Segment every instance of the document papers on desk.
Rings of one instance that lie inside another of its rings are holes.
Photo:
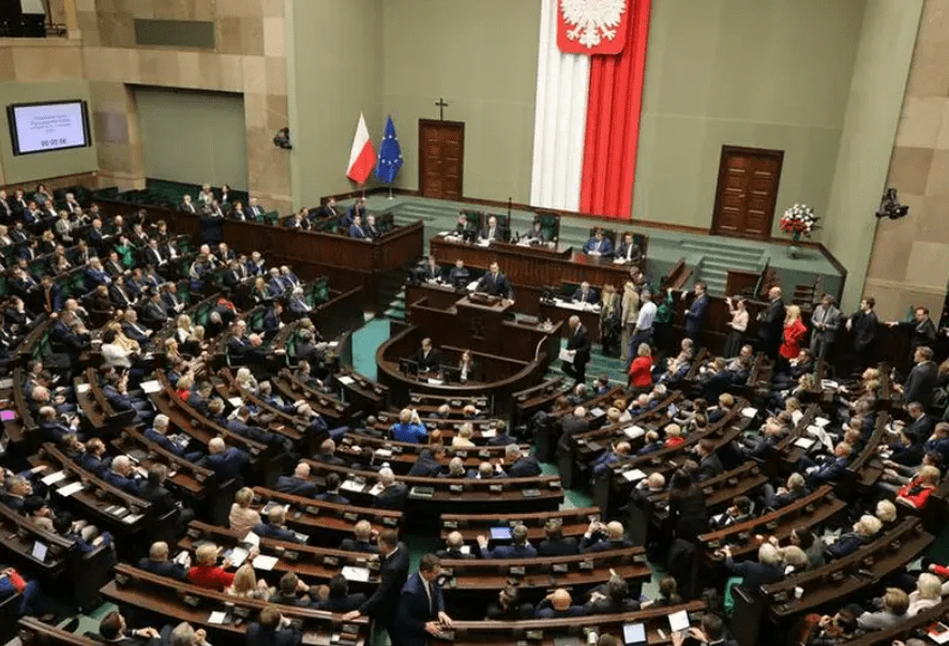
[[[151,394],[156,393],[161,391],[162,389],[160,382],[156,380],[151,380],[149,381],[144,381],[140,383],[140,387],[145,394]]]
[[[208,621],[209,624],[215,624],[220,625],[224,623],[226,619],[226,612],[218,611],[212,611],[209,616]]]
[[[248,550],[238,546],[237,546],[230,549],[225,555],[230,558],[232,566],[236,568],[240,567],[246,560],[249,554]]]
[[[641,437],[645,435],[645,430],[641,427],[635,425],[630,427],[624,428],[622,431],[625,436],[632,440]]]
[[[365,488],[365,483],[360,482],[353,480],[346,480],[340,485],[340,489],[347,491],[351,491],[357,493],[361,493]]]
[[[832,453],[834,449],[834,444],[833,440],[827,432],[821,427],[814,425],[807,426],[807,432],[821,442],[822,445],[826,448],[828,452]]]
[[[57,488],[57,492],[64,497],[68,497],[84,489],[84,485],[80,482],[75,482],[58,489]]]
[[[253,568],[268,571],[272,571],[278,561],[278,557],[263,555],[259,555],[252,561]]]
[[[669,615],[669,619],[670,629],[674,632],[684,631],[689,629],[690,625],[688,614],[684,609],[680,611],[676,612]]]
[[[352,377],[345,375],[337,377],[337,380],[341,383],[345,385],[351,385],[355,383],[355,381]]]
[[[745,407],[747,408],[742,409],[741,414],[745,417],[750,419],[755,417],[758,413],[758,409],[750,407]]]
[[[794,446],[795,446],[808,450],[815,444],[816,440],[809,438],[802,438],[795,439]]]
[[[365,567],[349,566],[343,566],[341,573],[347,581],[368,582],[370,573],[369,569]]]
[[[627,481],[632,482],[636,482],[641,480],[647,477],[645,473],[638,469],[634,468],[623,472],[623,476]]]
[[[49,475],[41,479],[42,483],[48,486],[50,486],[65,479],[67,475],[64,470],[60,470]]]

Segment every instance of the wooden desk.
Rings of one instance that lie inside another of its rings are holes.
[[[44,623],[35,617],[25,616],[19,619],[18,626],[22,634],[26,638],[21,641],[28,646],[34,646],[39,644],[61,646],[101,646],[101,642],[72,633],[52,625]]]
[[[451,241],[439,236],[433,236],[429,242],[430,253],[439,263],[452,264],[460,258],[468,266],[486,270],[493,261],[499,262],[501,270],[515,286],[524,285],[537,287],[558,286],[563,282],[579,283],[586,281],[595,286],[611,284],[620,288],[629,277],[630,266],[617,264],[610,259],[573,252],[570,248],[558,252],[536,247],[525,247],[496,242],[487,247]]]
[[[330,537],[337,542],[352,535],[355,524],[361,520],[368,520],[372,525],[373,530],[380,532],[388,527],[401,531],[403,519],[402,512],[349,505],[342,505],[293,495],[262,487],[254,487],[255,507],[262,508],[266,502],[275,501],[291,507],[291,511],[287,516],[286,523],[297,530],[312,537],[323,538]]]
[[[528,540],[535,544],[545,538],[544,528],[547,520],[558,519],[562,522],[562,532],[565,537],[582,537],[588,528],[591,516],[600,516],[600,509],[595,507],[568,509],[550,512],[493,515],[465,514],[441,514],[441,539],[445,540],[450,533],[456,531],[462,534],[466,542],[474,542],[479,535],[489,536],[491,527],[510,526],[522,524],[528,528]]]

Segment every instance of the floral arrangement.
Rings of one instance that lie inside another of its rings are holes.
[[[803,204],[795,204],[784,212],[779,224],[780,229],[786,233],[791,234],[795,242],[802,236],[809,237],[816,228],[816,223],[818,219],[814,214],[811,208]]]

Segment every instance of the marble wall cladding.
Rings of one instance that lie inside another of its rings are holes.
[[[880,316],[888,319],[902,317],[909,307],[918,305],[929,307],[935,319],[942,310],[949,279],[949,65],[949,0],[926,0],[913,56],[900,123],[890,164],[887,186],[897,188],[901,202],[910,206],[910,215],[900,220],[883,220],[878,223],[864,293],[876,297]]]
[[[144,183],[141,143],[138,137],[133,86],[140,85],[240,93],[244,95],[248,164],[248,187],[265,205],[285,211],[290,208],[289,166],[286,152],[274,148],[272,141],[274,131],[287,125],[287,80],[285,46],[284,0],[75,0],[84,53],[79,62],[91,83],[103,182],[138,185]],[[215,50],[195,50],[137,46],[134,41],[134,19],[191,20],[215,22]],[[0,81],[4,73],[4,57],[0,49]],[[34,65],[57,65],[38,61]]]

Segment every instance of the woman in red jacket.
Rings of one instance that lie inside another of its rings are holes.
[[[784,325],[783,342],[779,349],[780,356],[785,364],[792,359],[797,358],[800,351],[801,344],[807,332],[807,328],[801,319],[801,313],[800,308],[796,305],[787,306]]]
[[[936,466],[924,465],[919,470],[917,476],[897,491],[896,502],[915,509],[922,509],[929,497],[935,490],[941,478],[940,470]]]
[[[638,348],[637,356],[631,363],[629,371],[629,387],[639,390],[644,390],[652,387],[652,378],[651,371],[653,363],[650,346],[646,343],[641,343]]]

